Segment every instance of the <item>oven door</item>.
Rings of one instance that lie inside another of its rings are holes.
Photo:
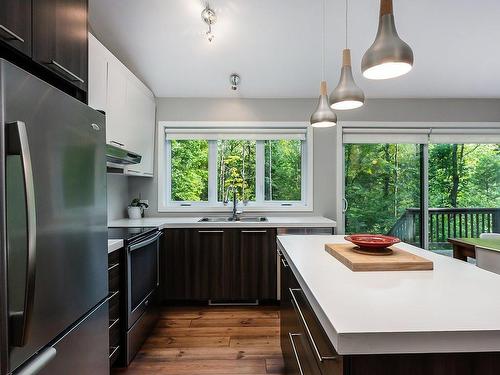
[[[157,232],[153,235],[143,239],[139,242],[130,244],[127,249],[127,308],[128,328],[130,328],[144,312],[150,303],[150,297],[159,284],[159,238],[162,232]]]

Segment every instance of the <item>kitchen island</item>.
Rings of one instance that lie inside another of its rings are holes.
[[[500,374],[500,276],[478,268],[473,265],[429,252],[407,244],[398,244],[399,248],[434,261],[434,271],[353,272],[325,251],[325,243],[347,243],[342,236],[278,236],[278,248],[281,258],[282,329],[282,348],[289,373],[300,367],[303,373],[326,374]]]

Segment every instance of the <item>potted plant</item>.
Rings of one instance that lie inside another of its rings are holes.
[[[147,203],[141,202],[140,198],[134,198],[128,207],[128,215],[130,219],[138,219],[142,218],[144,210],[144,209],[149,207]]]

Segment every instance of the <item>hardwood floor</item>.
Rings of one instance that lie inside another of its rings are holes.
[[[145,343],[128,369],[118,369],[113,371],[113,375],[124,374],[130,375],[155,374],[162,375],[245,374],[259,375],[268,374],[284,374],[283,363],[279,341],[279,312],[277,307],[261,306],[257,307],[199,307],[165,308],[155,330]]]

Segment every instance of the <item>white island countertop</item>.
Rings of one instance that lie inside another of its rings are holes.
[[[407,244],[397,244],[400,248],[434,261],[434,271],[353,272],[324,250],[325,243],[346,243],[342,236],[278,236],[280,247],[338,354],[436,353],[441,352],[473,352],[500,351],[500,276],[459,260],[432,253]]]
[[[135,220],[129,219],[122,219],[110,221],[108,224],[109,227],[139,227],[148,226],[157,227],[161,230],[167,228],[227,228],[250,227],[254,228],[261,227],[276,228],[280,227],[287,228],[331,228],[336,227],[336,222],[325,217],[313,216],[288,216],[280,217],[266,216],[268,220],[263,222],[198,222],[203,217],[200,216],[196,217],[149,217]],[[249,213],[248,215],[243,215],[243,217],[248,216],[256,216]]]
[[[113,252],[123,247],[124,245],[124,241],[121,239],[114,239],[112,240],[108,240],[108,254]]]

